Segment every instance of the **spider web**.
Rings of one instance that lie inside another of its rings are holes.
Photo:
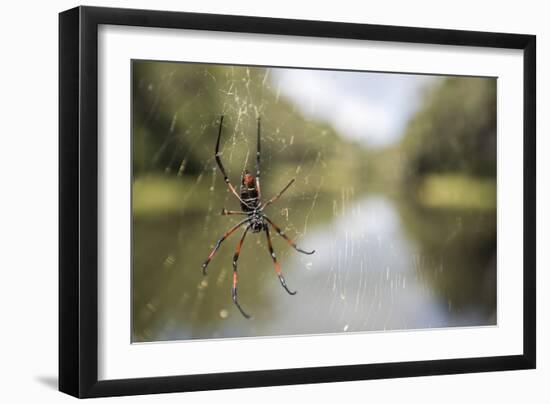
[[[147,341],[354,332],[483,324],[492,321],[493,315],[471,309],[465,304],[453,302],[453,294],[443,287],[434,287],[439,279],[453,278],[446,271],[453,271],[442,255],[425,254],[403,223],[404,209],[393,197],[368,189],[367,148],[335,132],[331,125],[303,111],[280,86],[285,69],[139,61],[133,64],[133,288],[132,293],[133,341]],[[262,128],[261,183],[264,200],[276,194],[294,177],[297,182],[265,213],[304,250],[316,249],[314,256],[302,255],[291,248],[272,230],[273,245],[289,288],[299,293],[289,296],[280,285],[272,264],[264,233],[248,233],[239,260],[239,302],[254,319],[245,320],[232,303],[231,294],[233,254],[244,227],[225,240],[210,264],[207,277],[201,275],[201,266],[218,239],[243,217],[219,215],[222,208],[240,210],[238,201],[228,190],[213,158],[220,118],[224,114],[221,150],[221,158],[232,184],[238,189],[242,172],[246,169],[255,172],[257,118],[261,117]],[[445,221],[450,233],[479,218],[458,216]]]

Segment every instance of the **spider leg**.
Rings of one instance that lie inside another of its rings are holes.
[[[272,243],[268,226],[265,226],[264,229],[266,234],[268,245],[269,250],[274,264],[275,270],[282,286],[290,295],[294,295],[298,292],[289,290],[286,284],[286,282],[281,272],[280,264],[277,261],[276,256],[273,249]]]
[[[234,303],[241,313],[245,318],[249,319],[250,317],[242,308],[238,302],[237,297],[238,274],[237,269],[237,263],[244,240],[246,235],[250,228],[250,225],[248,225],[245,230],[236,249],[233,259],[233,279],[232,294],[232,298]]]
[[[279,193],[270,199],[266,202],[264,204],[261,208],[260,210],[262,210],[272,203],[273,203],[278,200],[285,191],[292,185],[295,180],[294,177]]]
[[[247,212],[239,211],[234,211],[228,210],[224,208],[223,208],[220,214],[223,215],[248,215],[248,213]]]
[[[241,226],[245,223],[249,222],[250,218],[247,218],[237,224],[230,229],[217,241],[215,246],[211,252],[208,257],[202,265],[202,266],[203,275],[207,275],[206,274],[207,267],[210,262],[219,248],[222,242],[228,237],[232,234]]]
[[[246,206],[250,206],[243,201],[237,192],[234,186],[230,182],[223,165],[220,158],[220,154],[219,149],[222,130],[224,116],[221,114],[220,122],[219,131],[216,144],[215,154],[215,158],[218,166],[224,177],[224,180],[230,190],[237,198],[240,202]]]
[[[289,245],[295,249],[295,250],[304,254],[310,255],[314,253],[316,251],[314,250],[310,251],[306,251],[299,248],[293,240],[291,239],[276,225],[265,215],[263,215],[264,219],[274,228],[278,235],[279,235],[286,240]]]
[[[257,143],[256,164],[256,183],[258,195],[258,199],[261,200],[260,173],[261,175],[260,164],[261,151],[260,146],[260,140],[261,126],[260,119],[258,116],[257,125]]]

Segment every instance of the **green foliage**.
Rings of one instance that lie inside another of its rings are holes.
[[[464,77],[452,77],[444,80],[427,95],[424,105],[411,121],[402,144],[408,160],[408,176],[413,177],[435,172],[459,172],[470,175],[494,177],[496,173],[496,79]]]
[[[354,149],[326,125],[306,119],[288,102],[280,96],[269,80],[270,69],[255,67],[225,66],[179,63],[161,63],[136,60],[133,64],[133,166],[135,175],[159,172],[195,176],[213,163],[213,151],[218,129],[219,115],[224,114],[224,135],[222,147],[229,144],[231,155],[223,160],[229,170],[242,170],[244,160],[253,165],[249,154],[254,153],[257,116],[262,118],[262,146],[265,150],[265,158],[273,158],[269,165],[290,164],[298,165],[318,161],[321,154],[325,160],[340,155],[342,148],[349,148],[354,155]]]
[[[426,176],[418,190],[418,198],[423,205],[434,208],[461,209],[488,210],[494,210],[496,206],[496,181],[491,179],[472,177],[463,175],[449,174],[444,175],[436,174],[431,174]]]
[[[452,77],[444,79],[427,93],[422,106],[409,123],[404,138],[400,144],[379,154],[377,167],[387,166],[389,161],[398,161],[401,173],[396,176],[401,195],[397,199],[403,225],[422,247],[421,261],[418,265],[424,279],[433,285],[433,289],[440,297],[448,302],[449,309],[467,310],[470,305],[482,303],[489,308],[496,306],[496,162],[496,102],[497,80],[487,78]]]

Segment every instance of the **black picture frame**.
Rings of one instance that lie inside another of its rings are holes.
[[[88,7],[78,7],[59,14],[59,295],[59,390],[77,397],[96,397],[314,383],[494,371],[536,368],[536,164],[535,160],[536,82],[536,36],[528,35],[374,25],[176,12]],[[523,50],[524,69],[523,112],[523,139],[524,143],[523,178],[524,227],[523,232],[523,354],[519,355],[473,358],[290,369],[98,381],[98,87],[98,28],[100,24],[317,37],[448,45],[458,45],[488,48],[506,48]]]

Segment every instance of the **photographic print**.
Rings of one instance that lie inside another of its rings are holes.
[[[132,97],[132,342],[147,342],[408,330],[453,327],[493,326],[497,324],[496,227],[496,78],[191,63],[144,60],[131,61]]]

